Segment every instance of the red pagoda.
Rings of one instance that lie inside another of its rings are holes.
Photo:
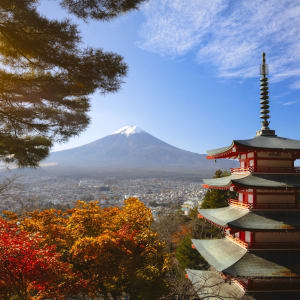
[[[241,167],[231,169],[231,175],[226,177],[204,180],[204,187],[211,189],[227,189],[237,192],[237,199],[230,199],[228,207],[213,209],[200,209],[199,214],[207,221],[223,229],[225,237],[221,239],[199,240],[192,240],[193,246],[211,266],[210,271],[187,270],[188,277],[195,285],[205,278],[212,283],[216,283],[220,278],[225,279],[225,283],[218,285],[210,284],[216,288],[199,289],[199,297],[207,296],[212,292],[217,294],[208,299],[240,299],[246,294],[256,299],[296,299],[300,299],[300,169],[294,166],[295,160],[300,158],[300,141],[279,137],[269,127],[269,105],[267,67],[264,53],[261,68],[261,112],[262,126],[254,138],[246,140],[234,140],[230,146],[209,151],[207,158],[212,159],[226,158],[239,160]]]

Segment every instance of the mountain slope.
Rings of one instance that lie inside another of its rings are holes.
[[[220,168],[227,169],[235,165],[235,162],[226,160],[221,161],[216,164],[212,161],[206,159],[204,154],[198,154],[183,150],[170,145],[160,140],[135,126],[126,126],[112,134],[83,146],[67,150],[51,153],[50,157],[46,160],[46,163],[54,163],[60,167],[66,167],[90,169],[107,169],[111,168],[120,170],[129,169],[157,170],[172,171],[176,170],[189,171],[214,170]]]

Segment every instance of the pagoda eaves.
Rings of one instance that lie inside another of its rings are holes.
[[[241,278],[243,277],[248,278],[291,278],[291,277],[300,279],[300,250],[250,250],[242,247],[228,238],[223,239],[201,240],[192,240],[192,242],[195,247],[207,261],[207,262],[217,270],[231,276]]]
[[[266,136],[258,135],[251,139],[241,140],[234,140],[230,146],[209,150],[207,152],[208,156],[207,157],[208,159],[227,158],[232,158],[236,157],[241,154],[246,153],[253,151],[263,151],[286,152],[292,152],[296,158],[300,158],[300,141],[276,136]]]
[[[203,179],[204,187],[209,188],[225,188],[230,189],[231,187],[237,190],[245,188],[249,189],[250,188],[262,187],[272,189],[300,189],[300,180],[299,174],[287,174],[249,173],[244,174],[232,174],[229,176],[219,178],[207,179]]]
[[[300,230],[300,211],[280,211],[276,210],[272,211],[260,210],[253,210],[245,209],[237,207],[230,205],[230,206],[221,208],[213,209],[200,209],[199,214],[206,219],[217,225],[224,228],[232,228],[238,230],[267,231],[265,230],[278,231],[295,230]]]

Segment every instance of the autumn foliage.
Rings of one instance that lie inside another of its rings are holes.
[[[81,288],[85,285],[86,281],[82,280],[81,276],[77,273],[73,273],[69,264],[61,260],[61,254],[56,251],[55,245],[50,246],[44,243],[43,238],[37,233],[29,233],[20,229],[15,225],[7,222],[2,219],[0,221],[0,293],[1,299],[10,299],[11,296],[18,296],[19,299],[42,299],[49,297],[59,299],[63,299],[67,296],[78,294]]]
[[[77,276],[78,280],[82,282],[81,294],[97,297],[101,296],[105,298],[109,296],[116,298],[124,293],[130,295],[132,299],[156,299],[165,290],[164,278],[168,268],[168,255],[164,253],[164,243],[160,241],[157,234],[150,228],[153,221],[151,211],[136,198],[128,198],[122,207],[115,207],[101,208],[96,201],[88,203],[79,201],[74,209],[64,212],[52,209],[48,210],[31,212],[17,219],[12,214],[8,214],[13,223],[18,222],[18,226],[12,224],[16,241],[28,237],[32,237],[34,245],[39,245],[41,251],[45,251],[46,255],[28,256],[28,261],[34,262],[35,257],[46,260],[42,268],[51,268],[51,264],[59,273],[59,277],[49,271],[51,275],[40,276],[41,282],[35,284],[33,277],[29,277],[28,282],[35,287],[34,292],[39,294],[38,285],[55,287],[54,278],[61,282],[68,282],[64,279],[59,279],[69,270],[69,293],[76,291],[76,285],[72,284],[72,276]],[[0,277],[3,287],[7,282],[4,277]],[[13,252],[12,247],[7,247],[7,251]],[[46,262],[48,259],[52,264]],[[59,253],[54,252],[55,248]],[[45,279],[49,277],[49,282]]]

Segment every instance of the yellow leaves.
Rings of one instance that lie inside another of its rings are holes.
[[[168,256],[164,252],[165,245],[151,227],[153,220],[151,210],[136,198],[125,199],[123,207],[113,207],[103,208],[99,206],[97,202],[88,202],[78,201],[74,208],[64,213],[57,210],[33,211],[19,220],[22,228],[28,231],[42,233],[48,243],[55,244],[62,253],[63,258],[71,263],[74,269],[87,275],[86,279],[91,281],[90,285],[94,292],[100,292],[104,288],[111,291],[117,289],[126,290],[126,286],[134,285],[136,280],[142,285],[142,281],[157,281],[164,274],[170,265]]]
[[[72,211],[71,215],[68,219],[68,227],[71,232],[73,236],[79,237],[86,236],[97,236],[109,228],[113,227],[112,220],[113,216],[119,212],[118,207],[104,208],[99,207],[97,201],[87,203],[82,201],[78,201],[76,207]]]
[[[2,213],[6,219],[11,220],[17,220],[18,217],[17,214],[16,214],[13,212],[5,210],[3,210]]]
[[[136,229],[140,229],[144,227],[148,227],[152,224],[153,220],[153,217],[150,209],[145,206],[138,198],[129,198],[124,201],[124,206],[119,210],[121,210],[120,214],[116,215],[115,222],[121,225],[126,224],[130,224],[132,228]]]

